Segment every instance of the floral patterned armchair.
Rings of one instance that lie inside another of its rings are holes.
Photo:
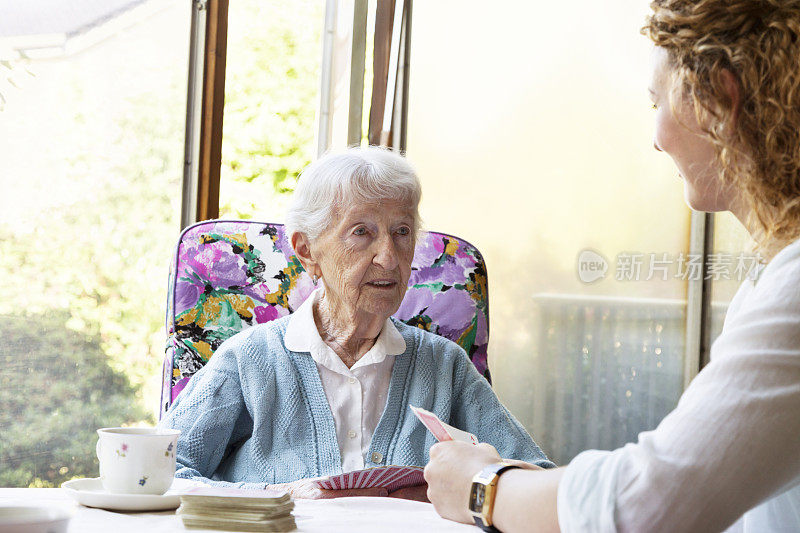
[[[160,414],[166,411],[191,378],[209,359],[224,340],[248,327],[287,315],[297,308],[314,289],[312,281],[295,256],[281,224],[246,221],[211,220],[189,226],[180,236],[172,262],[168,285],[166,327],[168,336],[164,363]],[[446,234],[422,232],[417,243],[408,290],[400,307],[394,316],[408,324],[442,335],[463,347],[480,373],[490,380],[487,359],[489,325],[488,294],[486,267],[481,253],[466,241]]]

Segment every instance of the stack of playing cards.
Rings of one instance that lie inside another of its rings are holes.
[[[297,528],[291,512],[295,505],[288,493],[266,490],[253,490],[206,487],[197,487],[189,490],[181,495],[181,505],[176,512],[182,519],[184,526],[189,529],[204,529],[252,532],[275,532],[290,531]]]

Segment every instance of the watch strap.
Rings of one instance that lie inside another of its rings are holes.
[[[485,525],[481,517],[477,516],[473,516],[474,523],[482,530],[486,532],[499,533],[499,530],[495,526],[491,525]]]
[[[504,471],[511,469],[520,468],[522,467],[504,462],[499,462],[487,466],[482,469],[481,474],[488,476],[488,475],[492,474],[499,477]]]
[[[504,462],[498,463],[494,463],[483,468],[479,474],[480,477],[485,478],[492,478],[492,482],[495,483],[499,480],[499,476],[506,471],[511,469],[520,468],[522,467]],[[492,524],[485,524],[481,516],[473,514],[473,519],[476,526],[487,532],[499,532]],[[483,505],[487,505],[485,501]],[[494,493],[491,498],[494,498]],[[494,503],[492,500],[492,507]]]

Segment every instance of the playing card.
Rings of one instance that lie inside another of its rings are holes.
[[[388,472],[386,472],[380,482],[380,486],[387,487],[396,480],[400,478],[405,475],[406,469],[402,467]]]
[[[440,442],[453,440],[467,442],[476,445],[478,444],[478,440],[475,435],[461,430],[443,422],[434,414],[424,409],[409,405],[412,411],[423,424],[433,435]]]
[[[378,486],[377,484],[381,478],[383,474],[383,468],[379,467],[380,468],[374,468],[372,472],[365,488]]]
[[[407,478],[410,471],[409,469],[404,467],[397,470],[392,474],[388,475],[382,480],[381,484],[389,490],[395,490],[391,488],[391,487]]]
[[[378,487],[383,486],[383,482],[391,472],[390,473],[390,469],[382,469],[377,472],[375,477],[371,481],[371,486]]]
[[[425,483],[422,469],[410,468],[400,477],[396,479],[386,486],[387,489],[390,493],[401,488],[423,485]]]
[[[290,496],[287,492],[270,489],[263,489],[259,490],[249,489],[223,488],[205,486],[192,488],[184,492],[181,496],[182,501],[190,503],[201,502],[205,504],[248,505],[261,506],[279,504],[286,502],[290,500]]]
[[[356,479],[356,481],[354,485],[354,488],[363,488],[365,482],[369,474],[369,472],[365,470],[364,470],[357,472]]]
[[[340,474],[314,481],[319,488],[331,490],[356,489],[363,488],[386,487],[390,492],[404,487],[420,485],[424,483],[423,468],[416,466],[403,466],[392,465],[388,466],[372,468]]]
[[[198,487],[181,494],[181,505],[176,512],[187,529],[203,529],[249,531],[259,532],[264,531],[289,531],[296,528],[292,513],[295,504],[288,493],[271,490],[258,490],[206,487]]]

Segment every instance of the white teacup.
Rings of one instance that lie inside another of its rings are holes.
[[[155,428],[123,428],[105,428],[97,430],[99,437],[96,450],[100,465],[100,479],[105,490],[112,493],[141,494],[164,494],[170,487],[174,478],[176,462],[175,454],[179,430]]]

